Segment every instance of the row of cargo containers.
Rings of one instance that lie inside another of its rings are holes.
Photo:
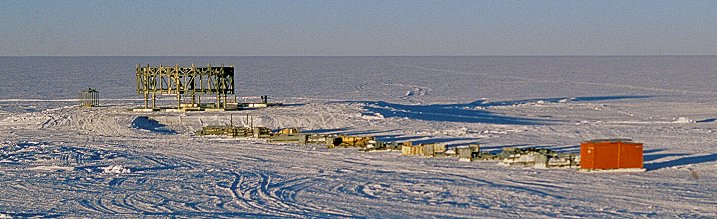
[[[457,157],[459,161],[470,162],[477,160],[497,160],[506,165],[510,165],[531,166],[539,168],[560,167],[577,167],[579,160],[579,155],[573,154],[563,154],[555,152],[551,150],[539,148],[504,148],[502,152],[495,154],[481,152],[479,144],[472,144],[465,147],[448,148],[443,144],[429,144],[409,145],[411,144],[402,146],[402,155],[407,156],[440,157]]]
[[[473,157],[480,153],[480,146],[477,144],[473,144],[466,147],[460,147],[449,149],[447,149],[445,144],[425,144],[413,145],[409,143],[402,146],[402,155],[407,156],[439,157],[457,157],[463,161],[472,161]]]
[[[508,165],[528,166],[538,168],[567,167],[573,168],[574,167],[578,167],[580,160],[579,154],[565,153],[544,152],[540,150],[530,151],[521,151],[514,153],[507,152],[505,150],[496,156],[501,162],[501,164]]]
[[[373,136],[358,136],[329,134],[312,134],[300,133],[294,129],[293,131],[285,131],[288,129],[284,129],[269,137],[269,142],[291,142],[303,145],[310,144],[323,144],[327,146],[327,148],[335,148],[339,147],[346,148],[359,148],[363,151],[380,150],[398,150],[405,144],[410,144],[410,142],[401,143],[395,142],[386,142],[375,139]]]
[[[354,147],[366,149],[395,149],[400,148],[401,144],[395,143],[377,141],[373,136],[358,136],[327,134],[316,134],[300,133],[297,129],[293,128],[283,129],[273,133],[271,129],[263,127],[256,127],[250,128],[246,127],[226,126],[206,126],[196,133],[199,135],[222,135],[232,137],[245,137],[264,138],[271,142],[278,142],[295,143],[303,145],[310,144],[320,144],[325,145],[329,148],[342,147],[346,148],[350,147]]]
[[[541,148],[505,148],[499,154],[481,153],[479,145],[473,144],[466,147],[446,148],[445,144],[424,144],[414,145],[410,142],[385,142],[377,140],[371,136],[361,136],[314,134],[300,133],[295,129],[283,129],[274,134],[270,129],[262,127],[255,127],[251,128],[227,126],[207,126],[197,133],[203,135],[224,135],[234,137],[243,137],[266,138],[271,142],[280,142],[295,143],[304,145],[309,144],[325,145],[329,148],[344,147],[356,147],[364,151],[377,150],[402,150],[402,155],[409,156],[438,157],[458,157],[460,161],[489,160],[500,160],[502,164],[511,165],[533,166],[538,168],[555,167],[575,167],[579,165],[580,169],[590,171],[616,169],[643,169],[643,144],[633,142],[628,139],[601,139],[582,142],[580,146],[580,154],[561,153]]]
[[[197,135],[223,135],[231,137],[246,137],[263,138],[269,138],[272,134],[272,130],[264,127],[256,127],[250,128],[246,127],[226,126],[207,126],[202,128],[202,130],[197,131]]]
[[[374,137],[368,136],[358,136],[336,135],[313,134],[297,133],[292,134],[282,134],[272,135],[268,137],[268,142],[275,142],[296,143],[302,145],[311,144],[315,144],[326,145],[327,148],[344,147],[344,148],[353,147],[362,148],[371,147],[377,143]]]

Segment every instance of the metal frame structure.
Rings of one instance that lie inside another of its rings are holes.
[[[197,67],[193,63],[191,67],[167,66],[152,67],[148,64],[145,66],[136,65],[136,75],[137,95],[144,95],[144,109],[156,109],[156,95],[175,95],[177,99],[177,109],[196,108],[201,108],[201,94],[216,94],[216,99],[215,108],[226,108],[226,100],[228,95],[235,93],[234,82],[234,69],[233,65],[216,67],[209,65],[205,67]],[[187,103],[182,103],[183,100],[192,99]]]
[[[83,90],[80,94],[79,101],[81,106],[88,107],[100,106],[99,105],[99,93],[96,89],[88,88],[87,90]]]

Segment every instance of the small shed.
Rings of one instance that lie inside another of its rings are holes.
[[[90,88],[86,89],[88,90],[83,90],[80,94],[79,101],[81,106],[88,107],[92,107],[99,106],[99,93],[96,89]]]
[[[643,169],[643,143],[632,142],[630,139],[599,139],[597,140],[586,141],[581,143],[580,164],[581,169],[588,170],[630,169]]]

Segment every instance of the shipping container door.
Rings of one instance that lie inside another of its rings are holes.
[[[619,155],[618,151],[620,143],[616,142],[601,142],[595,144],[594,165],[595,169],[614,169],[619,168],[619,163],[618,159]]]
[[[643,168],[643,144],[639,143],[622,143],[620,147],[620,155],[619,168]]]
[[[580,161],[580,165],[582,169],[594,169],[594,144],[589,142],[585,142],[581,143]]]

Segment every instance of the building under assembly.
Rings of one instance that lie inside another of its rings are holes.
[[[256,108],[280,105],[280,103],[268,103],[268,96],[261,96],[261,102],[251,103],[238,103],[235,98],[229,100],[227,96],[235,94],[235,90],[234,67],[231,65],[227,67],[223,65],[218,67],[209,65],[205,67],[198,67],[194,65],[189,67],[171,66],[165,66],[151,67],[150,65],[144,66],[136,65],[136,93],[143,96],[144,104],[142,108],[136,108],[132,111],[144,112],[159,111],[158,110],[183,112],[184,111],[219,111],[238,110],[248,108]],[[172,106],[157,107],[156,100],[158,95],[168,96],[172,96],[176,97],[176,105]],[[215,98],[213,100],[202,103],[203,96],[207,99]]]
[[[234,80],[234,66],[226,67],[222,65],[218,67],[212,67],[210,64],[205,67],[198,67],[194,65],[190,67],[166,66],[151,67],[150,65],[144,66],[136,65],[136,76],[137,94],[144,96],[144,108],[133,110],[138,111],[153,111],[164,109],[168,111],[205,110],[227,110],[227,96],[235,93]],[[156,104],[157,95],[171,95],[176,96],[176,107],[172,107],[158,108]],[[202,104],[201,99],[202,95],[211,95],[215,97],[214,103]]]

